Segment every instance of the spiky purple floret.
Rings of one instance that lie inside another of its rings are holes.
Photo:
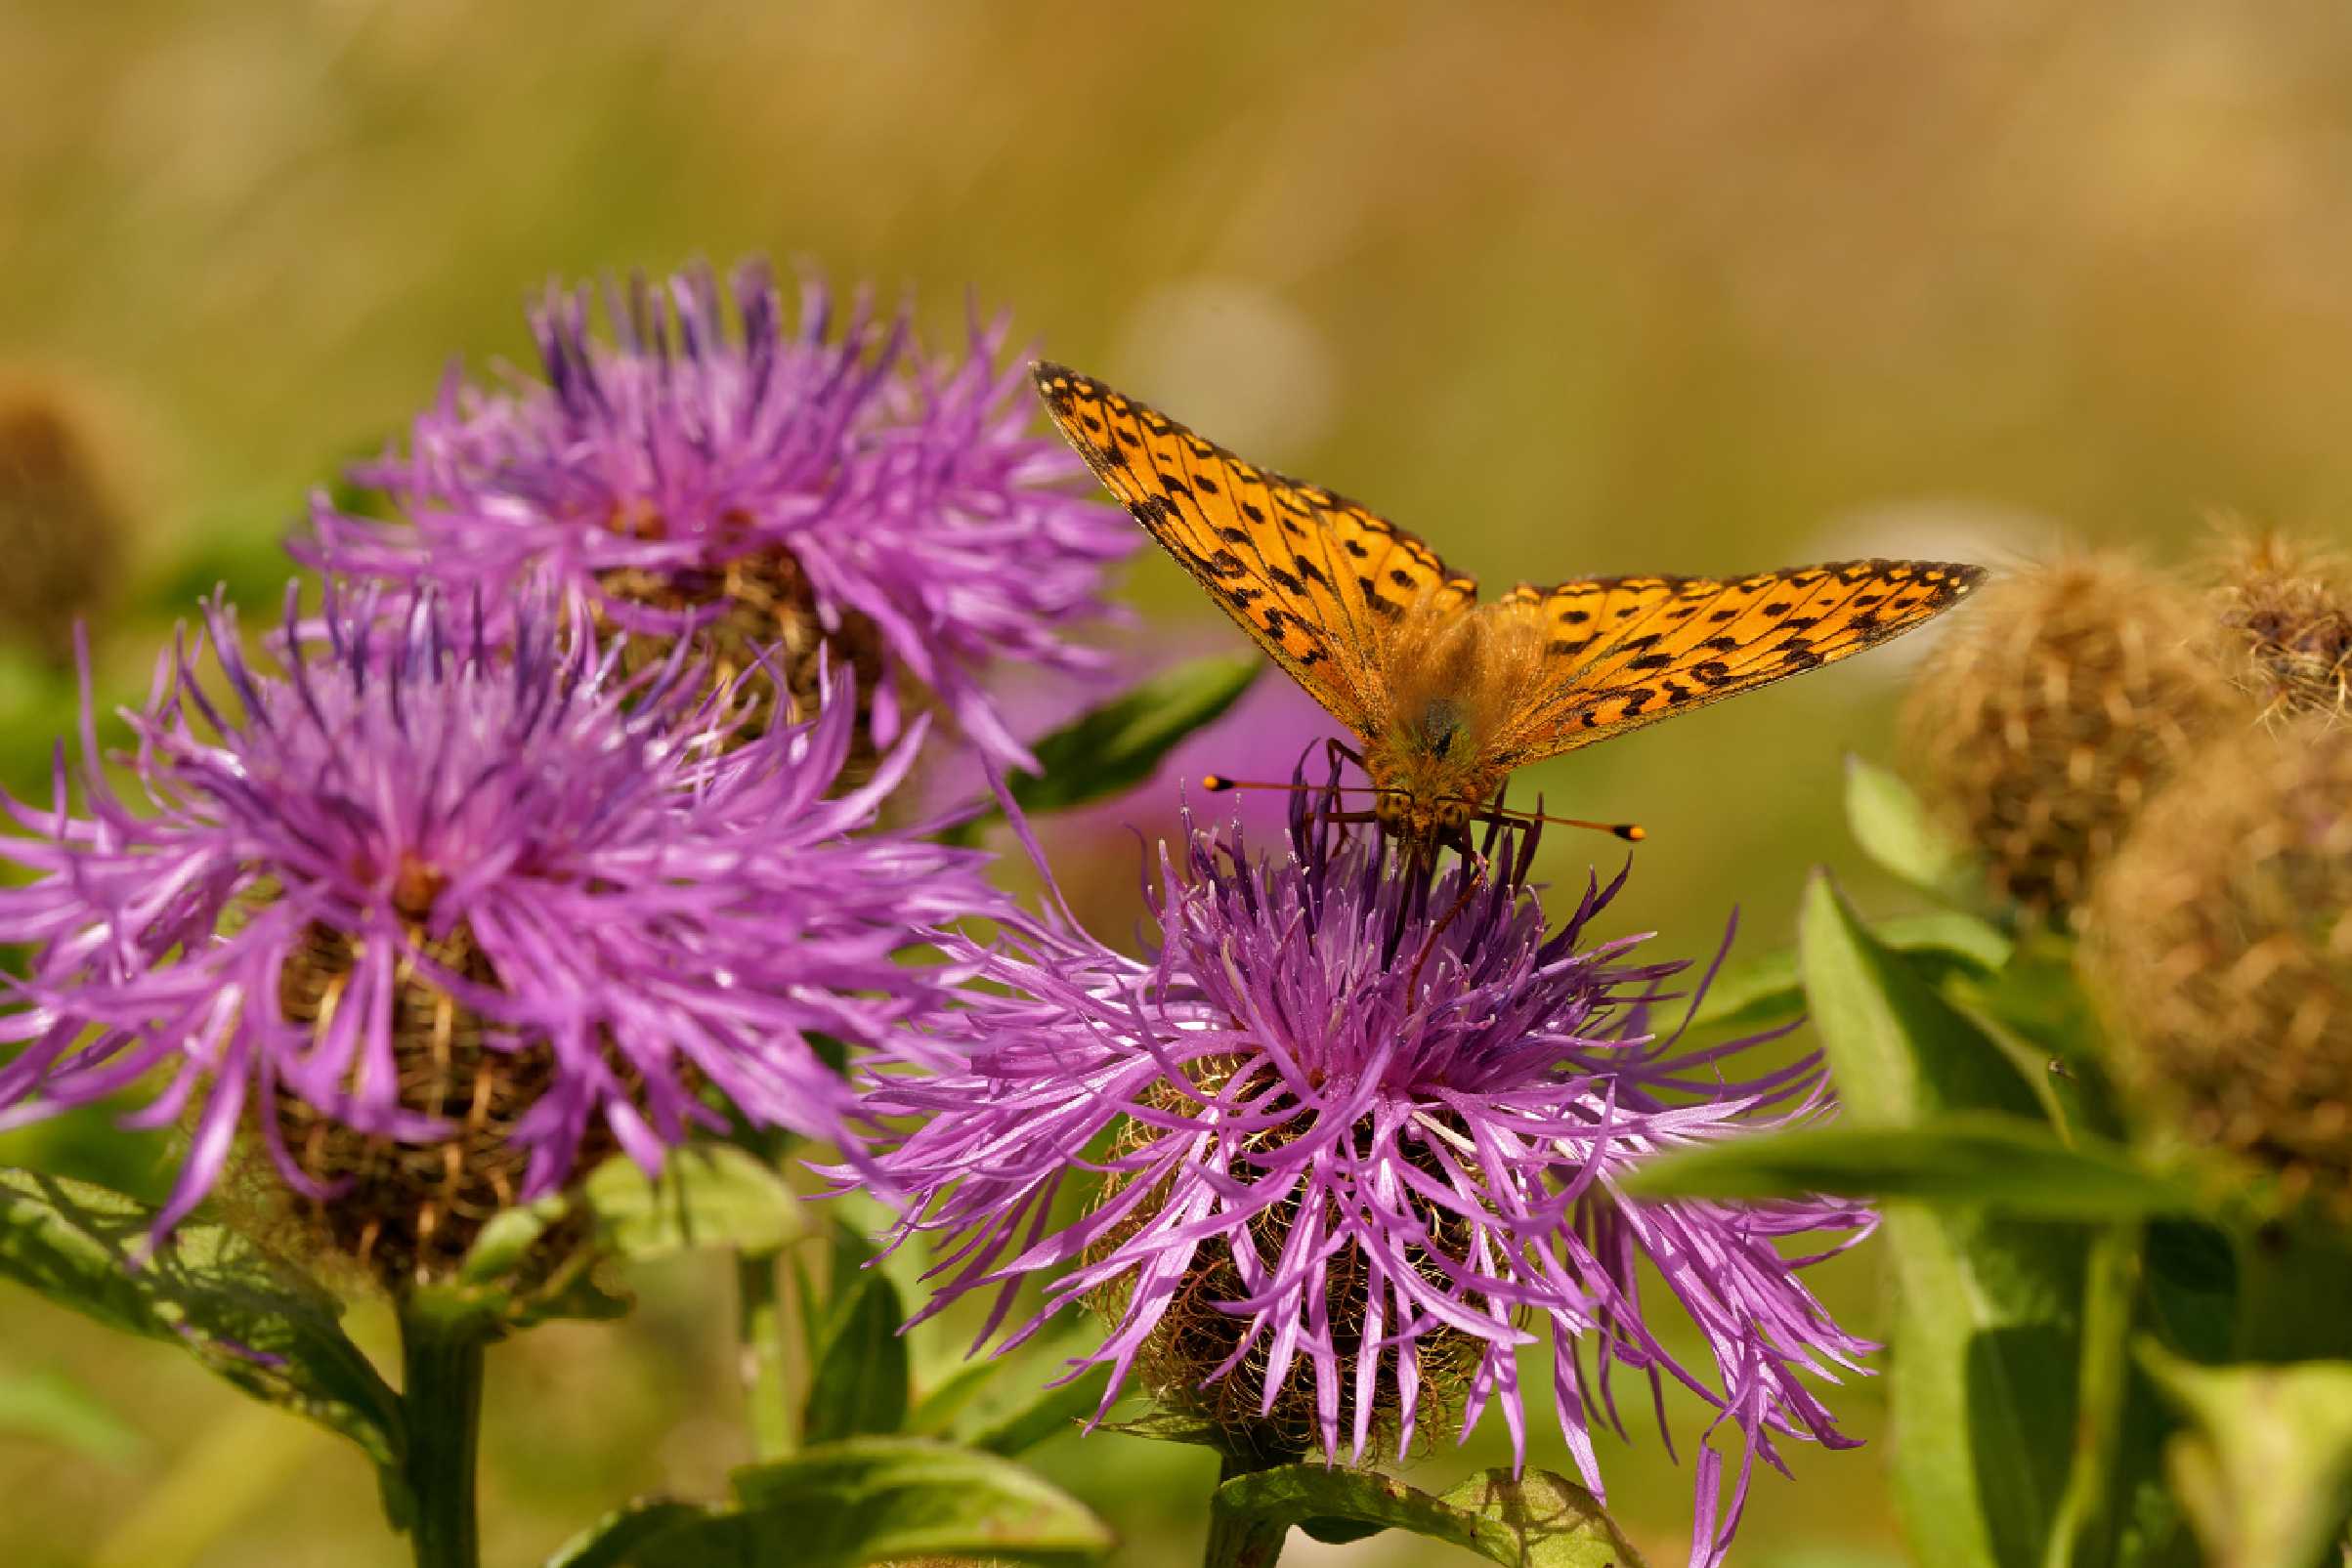
[[[1148,962],[1124,957],[1059,920],[1025,926],[1003,952],[970,954],[1006,995],[979,995],[939,1026],[959,1049],[954,1067],[877,1080],[870,1108],[922,1122],[881,1164],[909,1200],[901,1231],[952,1237],[930,1312],[974,1288],[1004,1288],[987,1332],[1002,1326],[1014,1285],[1038,1276],[1046,1300],[1008,1344],[1094,1292],[1123,1306],[1103,1344],[1077,1365],[1113,1368],[1105,1410],[1188,1273],[1227,1252],[1250,1296],[1228,1305],[1267,1356],[1262,1410],[1287,1376],[1311,1379],[1324,1454],[1363,1453],[1378,1389],[1397,1390],[1400,1446],[1410,1444],[1423,1383],[1416,1340],[1446,1327],[1484,1341],[1483,1359],[1463,1397],[1463,1436],[1496,1403],[1522,1463],[1526,1437],[1514,1350],[1536,1339],[1520,1323],[1549,1323],[1558,1419],[1587,1487],[1603,1490],[1590,1430],[1596,1418],[1620,1427],[1608,1381],[1612,1365],[1646,1376],[1663,1433],[1662,1380],[1685,1385],[1742,1434],[1743,1457],[1728,1507],[1720,1497],[1722,1456],[1702,1441],[1692,1562],[1718,1562],[1737,1522],[1755,1459],[1779,1466],[1777,1435],[1850,1445],[1798,1373],[1835,1378],[1873,1346],[1838,1329],[1796,1273],[1867,1234],[1867,1210],[1831,1200],[1750,1207],[1624,1199],[1620,1179],[1653,1153],[1821,1115],[1826,1093],[1815,1060],[1732,1081],[1726,1068],[1752,1040],[1699,1050],[1651,1033],[1648,1019],[1685,964],[1632,962],[1637,938],[1589,942],[1590,926],[1624,880],[1593,885],[1552,936],[1535,894],[1499,875],[1464,891],[1459,869],[1425,885],[1382,869],[1379,843],[1299,807],[1288,859],[1247,857],[1237,834],[1191,830],[1181,870],[1164,853],[1155,903],[1163,943]],[[1703,1335],[1709,1365],[1685,1365],[1653,1334],[1636,1274],[1648,1259]],[[1335,1353],[1322,1281],[1347,1261],[1372,1284],[1356,1355]],[[1124,1176],[1108,1202],[1057,1227],[1051,1206],[1065,1181],[1107,1168]],[[1093,1165],[1086,1152],[1122,1121],[1133,1152]],[[1523,870],[1531,844],[1510,832],[1490,847],[1497,866]],[[1269,1209],[1289,1236],[1278,1257],[1259,1253]],[[1776,1243],[1816,1231],[1815,1255],[1791,1260]],[[1353,1388],[1351,1431],[1340,1423],[1342,1386]]]
[[[0,796],[21,834],[0,837],[0,858],[31,873],[28,885],[0,891],[0,941],[33,946],[21,1007],[0,1020],[0,1038],[24,1046],[0,1072],[0,1125],[105,1098],[156,1075],[166,1085],[133,1120],[160,1126],[192,1114],[192,1143],[157,1232],[182,1218],[217,1179],[242,1121],[277,1138],[276,1097],[288,1094],[364,1134],[424,1140],[448,1129],[398,1103],[389,1004],[404,958],[485,1021],[491,1049],[552,1048],[551,1086],[515,1130],[530,1154],[525,1198],[563,1180],[593,1119],[647,1168],[712,1116],[695,1083],[714,1085],[749,1122],[834,1138],[854,1099],[813,1051],[810,1035],[896,1048],[910,1038],[897,1026],[938,1005],[955,971],[895,962],[921,924],[991,909],[976,856],[897,833],[862,830],[910,763],[920,721],[863,788],[827,798],[850,743],[854,704],[831,702],[812,724],[744,736],[733,693],[710,695],[683,658],[624,679],[617,649],[560,631],[542,599],[513,610],[497,642],[427,598],[387,618],[369,595],[298,624],[291,592],[275,672],[248,661],[233,610],[209,607],[204,630],[164,654],[145,708],[130,712],[129,801],[102,764],[85,695],[77,812],[62,746],[49,809]],[[279,975],[306,933],[320,926],[356,941],[344,1003],[316,1031],[282,1015]],[[463,926],[498,977],[490,988],[439,967],[409,935],[419,924],[430,941]],[[324,1193],[273,1142],[278,1167],[299,1192]],[[210,693],[197,675],[209,658],[222,674]]]
[[[549,567],[604,607],[618,625],[673,631],[683,620],[605,595],[601,577],[620,569],[706,574],[774,546],[789,551],[808,577],[825,626],[861,614],[877,625],[889,656],[874,720],[878,743],[891,742],[898,706],[891,684],[902,670],[935,693],[968,737],[998,761],[1030,764],[980,683],[992,660],[1080,669],[1093,658],[1062,636],[1071,623],[1103,614],[1104,566],[1134,550],[1141,535],[1116,508],[1094,500],[1084,465],[1058,438],[1031,432],[1035,409],[1024,366],[1003,361],[1007,323],[973,321],[963,356],[929,355],[916,343],[905,310],[882,317],[861,291],[839,330],[826,287],[805,282],[795,327],[765,266],[747,262],[732,277],[733,320],[708,268],[607,290],[608,343],[592,331],[589,290],[551,290],[531,316],[543,376],[482,389],[452,373],[437,403],[414,421],[407,455],[362,466],[353,476],[395,501],[403,521],[390,526],[316,504],[315,537],[296,552],[326,571],[438,585],[457,595],[502,589],[532,569]]]

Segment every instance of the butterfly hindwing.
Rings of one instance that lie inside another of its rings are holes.
[[[1426,543],[1351,501],[1260,468],[1109,387],[1057,365],[1039,364],[1035,378],[1053,420],[1114,495],[1251,636],[1334,715],[1361,735],[1375,732],[1388,710],[1387,657],[1396,626],[1429,614],[1466,614],[1475,603],[1475,583],[1451,572]]]
[[[1539,617],[1543,656],[1534,688],[1493,746],[1497,766],[1511,768],[1833,661],[1909,629],[1946,609],[1981,581],[1982,569],[1950,563],[1870,560],[1814,566],[1729,579],[1650,576],[1569,581],[1548,591],[1524,590],[1497,604],[1497,613]]]

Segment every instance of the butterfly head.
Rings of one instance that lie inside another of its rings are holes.
[[[1450,753],[1451,745],[1430,745],[1427,735],[1417,732],[1399,744],[1366,746],[1365,766],[1376,793],[1373,808],[1376,818],[1391,837],[1422,852],[1465,841],[1468,828],[1490,795],[1492,783]]]

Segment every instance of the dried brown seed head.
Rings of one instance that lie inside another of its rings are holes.
[[[2000,580],[1982,591],[1972,612],[1923,666],[1905,702],[1904,764],[1926,797],[1983,852],[1997,892],[2028,911],[2061,922],[2086,900],[2094,877],[2161,784],[2208,740],[2245,721],[2204,630],[2208,621],[2194,594],[2167,577],[2117,555],[2084,554]]]
[[[2316,714],[2339,723],[2352,713],[2352,572],[2338,556],[2271,530],[2242,531],[2226,539],[2217,554],[2213,604],[2229,647],[2239,657],[2234,674],[2274,723]]]
[[[2308,718],[2272,735],[2258,734],[2207,752],[2153,805],[2103,881],[2088,920],[2088,966],[2117,1026],[2120,1080],[2148,1109],[2191,1142],[2229,1151],[2272,1171],[2288,1198],[2309,1193],[2352,1220],[2352,731]]]

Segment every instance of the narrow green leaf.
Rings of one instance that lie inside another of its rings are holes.
[[[256,1397],[285,1408],[356,1440],[380,1466],[396,1466],[404,1447],[398,1398],[338,1325],[341,1304],[312,1278],[218,1221],[199,1217],[183,1224],[152,1257],[134,1263],[155,1217],[152,1208],[107,1189],[21,1170],[0,1170],[0,1274],[111,1327],[180,1346],[212,1372]]]
[[[1155,1409],[1133,1419],[1104,1422],[1097,1430],[1153,1441],[1171,1442],[1209,1448],[1223,1454],[1229,1446],[1225,1431],[1219,1424],[1206,1418],[1173,1410]]]
[[[923,1440],[864,1438],[804,1451],[788,1460],[735,1473],[736,1504],[673,1524],[635,1544],[621,1556],[591,1560],[595,1568],[625,1561],[639,1568],[837,1568],[925,1556],[1007,1557],[1064,1568],[1096,1561],[1115,1543],[1109,1528],[1078,1501],[1012,1462]]]
[[[1644,1560],[1588,1492],[1550,1472],[1532,1471],[1516,1480],[1504,1469],[1488,1470],[1437,1497],[1386,1475],[1302,1463],[1246,1473],[1221,1484],[1212,1498],[1216,1515],[1285,1527],[1316,1522],[1325,1537],[1356,1538],[1352,1532],[1331,1529],[1329,1521],[1344,1521],[1404,1531],[1470,1549],[1509,1568],[1640,1568]]]
[[[544,1568],[620,1568],[631,1561],[634,1550],[665,1532],[712,1519],[725,1511],[711,1506],[658,1497],[636,1500],[603,1516],[560,1547],[545,1562]]]
[[[807,1207],[778,1173],[744,1150],[725,1144],[698,1144],[671,1153],[659,1177],[650,1178],[627,1157],[613,1157],[588,1175],[580,1195],[605,1246],[624,1257],[643,1258],[701,1248],[727,1248],[751,1255],[772,1253],[810,1233]]]
[[[1800,965],[1809,1004],[1847,1118],[1861,1124],[1905,1125],[1939,1111],[1994,1110],[2031,1118],[2038,1106],[2032,1090],[2000,1050],[1864,925],[1824,873],[1817,875],[1807,889],[1800,917]]]
[[[896,1287],[884,1274],[870,1270],[858,1277],[837,1303],[812,1371],[801,1429],[811,1443],[900,1432],[907,1419],[909,1392],[908,1355],[897,1331],[905,1315]]]
[[[2045,1568],[2109,1568],[2121,1531],[2131,1478],[2124,1473],[2125,1415],[2131,1384],[2129,1347],[2142,1244],[2142,1226],[2128,1219],[2103,1227],[2093,1240],[2088,1260],[2081,1334],[2081,1362],[2077,1378],[2077,1413],[2071,1464],[2048,1545]]]
[[[2137,1345],[2139,1362],[2188,1423],[2166,1446],[2166,1469],[2211,1562],[2230,1568],[2311,1568],[2332,1561],[2352,1511],[2352,1362],[2319,1362],[2203,1367],[2176,1358],[2149,1339]]]
[[[1847,758],[1846,806],[1849,827],[1862,851],[1880,867],[1904,881],[1950,903],[1970,903],[1984,883],[1981,869],[1971,850],[1938,824],[1913,791],[1896,774],[1857,756]]]
[[[2055,1516],[2073,1430],[2084,1239],[2076,1228],[1998,1217],[1979,1209],[1942,1210],[1905,1207],[1890,1211],[1882,1231],[1894,1261],[1895,1332],[1889,1373],[1894,1486],[1913,1552],[1924,1568],[2039,1568]],[[2031,1120],[2036,1096],[1996,1046],[1863,927],[1824,876],[1807,892],[1801,921],[1802,965],[1814,1019],[1845,1109],[1844,1126],[1908,1128],[1943,1115],[1992,1112]]]
[[[2107,1144],[2065,1145],[2043,1122],[1983,1114],[1940,1118],[1906,1127],[1834,1125],[1752,1136],[1680,1151],[1645,1163],[1625,1183],[1627,1194],[1639,1198],[1773,1199],[1814,1194],[1984,1208],[2020,1218],[2096,1220],[2196,1211],[2196,1196],[2184,1186],[2138,1166],[2128,1149]]]
[[[1931,984],[1940,984],[1948,976],[1989,977],[1998,974],[2009,961],[2013,946],[2009,938],[1984,919],[1957,911],[1946,911],[1884,920],[1872,926],[1872,933],[1885,947],[1904,953],[1914,971]],[[1761,1030],[1793,1020],[1805,1011],[1806,1002],[1797,951],[1791,947],[1727,965],[1701,999],[1692,1021],[1698,1026],[1728,1030]]]
[[[145,1447],[141,1435],[93,1393],[53,1370],[0,1373],[0,1434],[29,1438],[58,1446],[109,1464],[122,1465]]]
[[[1025,812],[1040,813],[1060,810],[1122,793],[1150,778],[1168,752],[1188,736],[1224,715],[1266,667],[1262,658],[1215,657],[1193,660],[1156,676],[1044,738],[1031,748],[1044,768],[1042,774],[1015,776],[1010,793]]]
[[[1108,1367],[1095,1367],[1069,1382],[1036,1389],[1028,1397],[1006,1410],[989,1413],[959,1433],[960,1440],[969,1448],[1009,1457],[1016,1456],[1051,1437],[1074,1429],[1099,1408],[1109,1376]]]

